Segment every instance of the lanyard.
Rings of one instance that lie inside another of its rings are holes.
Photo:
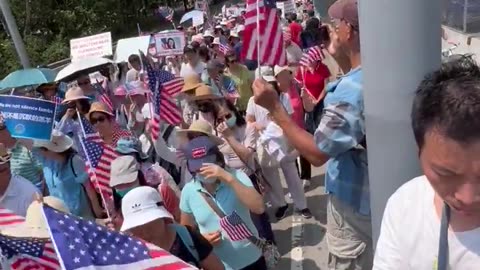
[[[437,270],[447,270],[448,262],[448,230],[450,218],[450,207],[445,203],[442,211],[441,226],[440,228],[439,243],[437,262],[438,262]]]

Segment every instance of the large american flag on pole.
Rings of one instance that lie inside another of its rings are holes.
[[[278,65],[282,66],[286,65],[286,54],[282,29],[281,30],[280,20],[277,14],[277,10],[275,0],[247,0],[247,4],[245,18],[245,28],[243,40],[242,59],[258,60],[261,65]],[[258,52],[257,42],[259,42],[260,51]],[[259,23],[257,26],[257,17],[259,19]],[[257,4],[258,6],[258,12],[257,12]],[[260,59],[258,59],[258,53],[259,55]]]
[[[151,134],[154,142],[158,139],[160,132],[160,123],[162,119],[172,125],[177,125],[181,123],[182,119],[180,110],[172,99],[176,95],[180,92],[184,84],[183,78],[177,77],[167,71],[159,70],[155,70],[143,54],[142,59],[145,71],[147,72],[147,80],[149,89],[153,92],[152,100],[153,112],[151,123]]]
[[[60,212],[54,209],[44,205],[43,210],[48,226],[51,232],[51,237],[61,261],[64,270],[111,269],[133,270],[144,269],[181,270],[196,269],[166,251],[155,246],[118,232],[110,230],[105,227],[97,225],[94,221],[84,219]]]
[[[113,194],[112,190],[109,184],[110,180],[110,166],[113,160],[114,160],[119,156],[111,145],[105,144],[99,134],[95,131],[90,123],[83,117],[81,117],[82,126],[86,135],[82,139],[82,143],[87,159],[87,169],[92,183],[96,190],[105,194],[109,197]]]
[[[2,266],[8,265],[12,269],[26,270],[27,269],[44,269],[46,270],[61,269],[55,250],[52,243],[49,239],[38,239],[16,238],[0,234],[0,247],[2,259]],[[24,224],[25,220],[24,217],[19,216],[9,210],[4,208],[0,208],[0,231]]]
[[[250,230],[239,215],[238,215],[236,211],[233,211],[232,214],[226,216],[220,219],[220,225],[221,227],[227,234],[232,241],[239,241],[247,239],[253,236],[253,235]]]

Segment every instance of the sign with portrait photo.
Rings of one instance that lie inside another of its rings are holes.
[[[180,55],[182,55],[184,48],[186,44],[185,38],[185,34],[182,32],[174,30],[176,31],[170,31],[167,33],[158,33],[154,36],[156,51],[156,56]]]

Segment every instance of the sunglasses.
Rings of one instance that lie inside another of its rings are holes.
[[[100,116],[102,117],[95,118],[91,118],[90,121],[92,125],[96,125],[97,123],[101,123],[105,122],[106,118],[107,117]]]

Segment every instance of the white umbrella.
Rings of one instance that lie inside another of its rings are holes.
[[[204,12],[202,11],[197,10],[193,10],[183,15],[180,21],[180,23],[183,23],[191,19],[192,19],[194,25],[198,25],[203,24],[204,18]]]
[[[105,58],[99,57],[94,58],[88,58],[77,60],[71,63],[61,70],[56,76],[55,81],[67,81],[72,79],[80,73],[91,73],[98,70],[102,66],[113,64],[113,61]]]

